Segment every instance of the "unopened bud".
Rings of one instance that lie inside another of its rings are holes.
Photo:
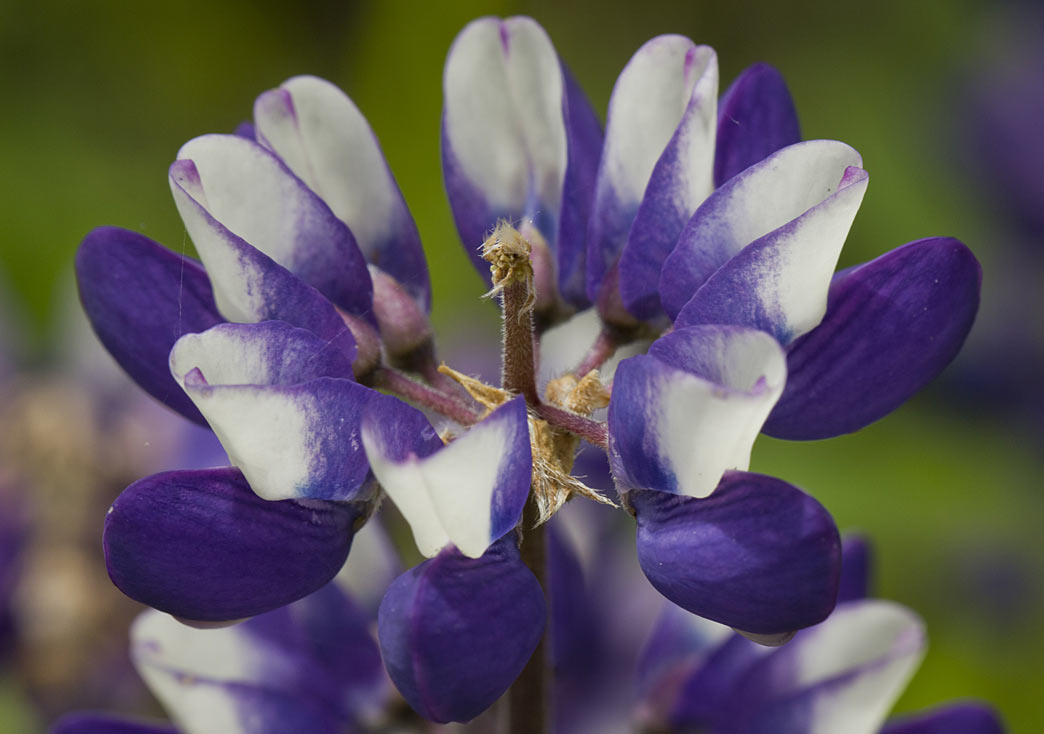
[[[366,320],[338,309],[339,314],[352,333],[356,343],[357,351],[355,359],[352,364],[353,372],[357,380],[361,380],[376,368],[380,361],[380,353],[381,341],[377,332]]]

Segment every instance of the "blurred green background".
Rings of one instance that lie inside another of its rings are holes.
[[[723,86],[748,64],[766,60],[782,70],[795,98],[806,138],[839,138],[860,150],[872,181],[842,258],[842,265],[863,261],[912,239],[951,234],[970,244],[984,265],[983,311],[970,346],[941,382],[880,423],[852,436],[804,445],[762,439],[755,450],[754,469],[776,474],[812,492],[835,514],[840,527],[863,530],[877,543],[879,595],[913,606],[926,620],[932,647],[896,710],[911,710],[962,697],[984,698],[999,706],[1013,731],[1037,731],[1044,720],[1044,551],[1044,493],[1041,486],[1041,422],[976,401],[960,375],[982,362],[1013,360],[987,338],[990,330],[1019,323],[1040,343],[1040,300],[1034,291],[1012,298],[1005,276],[1014,238],[996,212],[963,137],[970,83],[988,83],[991,65],[1010,51],[1010,34],[1022,29],[1018,7],[981,0],[855,3],[803,0],[792,2],[491,2],[220,2],[136,3],[3,0],[0,4],[0,162],[0,274],[8,291],[7,320],[23,324],[22,364],[43,366],[60,350],[56,319],[71,291],[71,259],[84,233],[109,223],[137,230],[176,250],[192,250],[169,195],[166,170],[181,143],[200,133],[228,131],[250,116],[253,97],[294,74],[313,73],[338,83],[368,116],[420,228],[434,278],[436,328],[446,334],[465,321],[471,330],[495,328],[495,313],[476,301],[483,288],[459,245],[441,185],[438,142],[442,61],[453,36],[472,17],[526,13],[540,21],[602,115],[617,73],[643,41],[658,33],[677,32],[717,48]],[[18,687],[10,682],[0,701],[0,731],[32,731]]]

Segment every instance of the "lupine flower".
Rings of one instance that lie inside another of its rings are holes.
[[[206,630],[187,627],[161,611],[149,610],[140,615],[131,628],[131,656],[137,670],[168,711],[176,727],[106,714],[72,714],[54,726],[52,734],[150,734],[157,732],[248,734],[307,732],[318,734],[357,730],[365,724],[375,724],[384,719],[390,691],[375,640],[369,630],[370,619],[336,583],[290,605],[253,618],[237,626]]]
[[[411,707],[432,721],[466,721],[478,715],[510,687],[540,643],[547,613],[539,525],[574,494],[605,500],[569,474],[581,437],[608,450],[620,499],[637,518],[639,559],[652,583],[673,602],[771,645],[827,617],[835,602],[841,550],[834,522],[818,501],[780,480],[746,472],[754,439],[764,425],[777,435],[806,438],[852,431],[888,412],[938,372],[956,354],[977,306],[978,265],[955,239],[917,242],[830,280],[868,179],[855,150],[834,141],[799,142],[793,104],[777,72],[761,65],[744,72],[718,106],[715,52],[676,35],[657,38],[642,47],[616,82],[604,140],[596,118],[541,28],[529,18],[477,20],[464,29],[450,51],[444,78],[443,165],[455,221],[469,251],[480,243],[504,311],[504,380],[498,389],[436,365],[426,313],[431,295],[417,232],[370,129],[352,102],[329,82],[299,76],[258,98],[252,124],[231,135],[206,135],[183,145],[169,171],[171,191],[202,265],[124,229],[104,228],[88,234],[76,260],[82,300],[103,343],[147,391],[191,419],[211,425],[233,467],[157,474],[130,485],[107,514],[104,541],[110,577],[126,594],[188,622],[225,622],[268,613],[318,590],[343,567],[355,534],[386,494],[403,514],[426,561],[394,580],[379,607],[378,636],[387,671]],[[605,326],[588,357],[540,394],[535,383],[534,334],[593,302]],[[659,335],[649,352],[621,363],[610,391],[595,371],[622,342]],[[422,412],[373,388],[397,394],[451,420],[445,440]],[[608,424],[594,417],[608,403]],[[424,385],[395,368],[418,372]]]
[[[869,575],[867,543],[857,537],[845,541],[845,568],[837,607],[825,622],[801,631],[784,648],[761,647],[725,628],[666,604],[640,657],[638,667],[639,717],[652,731],[699,731],[711,734],[801,734],[824,731],[852,734],[1003,734],[1003,725],[990,707],[976,703],[958,703],[884,723],[888,712],[923,658],[926,640],[922,622],[913,612],[893,602],[866,598]]]

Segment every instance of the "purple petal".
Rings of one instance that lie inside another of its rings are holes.
[[[187,335],[177,342],[169,357],[172,373],[210,423],[234,465],[241,468],[255,493],[268,500],[307,498],[329,500],[353,500],[365,492],[369,469],[359,438],[360,421],[367,405],[378,393],[352,381],[348,359],[312,333],[280,322],[264,322],[257,324],[224,324],[200,334]]]
[[[832,518],[817,501],[780,479],[743,472],[727,472],[713,494],[703,499],[645,491],[632,492],[628,497],[638,519],[638,557],[643,570],[655,588],[673,602],[695,614],[756,634],[773,635],[800,629],[823,621],[834,607],[840,571],[840,541]]]
[[[842,247],[865,192],[868,178],[857,152],[838,141],[818,140],[791,145],[745,170],[714,192],[692,217],[664,265],[658,286],[664,307],[680,326],[698,323],[730,323],[747,325],[773,333],[784,343],[817,325],[825,312],[827,290]]]
[[[673,604],[665,604],[639,657],[637,671],[640,720],[651,727],[667,728],[713,726],[716,722],[720,700],[740,673],[748,667],[742,661],[754,661],[772,649],[751,642],[734,633],[730,628],[694,615]]]
[[[882,734],[1004,734],[1005,728],[998,714],[989,705],[978,703],[959,703],[942,706],[927,712],[904,717],[890,723],[882,730]]]
[[[587,240],[587,295],[594,303],[598,298],[604,277],[627,247],[629,267],[621,272],[622,288],[628,308],[639,303],[646,290],[655,293],[659,270],[657,265],[670,251],[679,232],[697,206],[713,189],[712,174],[718,79],[717,61],[713,50],[681,36],[668,35],[651,39],[636,52],[617,80],[610,101],[606,132]]]
[[[751,734],[805,734],[811,731],[834,732],[877,732],[889,710],[921,660],[925,643],[923,624],[912,612],[894,603],[875,600],[854,602],[839,606],[826,622],[801,632],[789,643],[763,659],[734,687],[731,699],[724,704],[730,709],[730,723],[735,730]]]
[[[492,543],[506,534],[518,524],[531,487],[532,463],[526,404],[523,396],[518,396],[502,406],[462,436],[443,447],[429,425],[425,428],[418,418],[404,423],[397,429],[382,428],[388,421],[388,412],[380,402],[366,414],[363,427],[362,438],[374,475],[410,524],[418,547],[424,555],[433,556],[448,543],[453,543],[465,556],[479,558]],[[424,437],[418,448],[410,447],[411,435]]]
[[[64,716],[50,728],[50,734],[179,734],[179,730],[169,724],[137,720],[98,713],[75,713]]]
[[[250,710],[242,704],[275,690],[286,697],[277,704],[283,721],[319,719],[345,724],[373,714],[385,702],[389,688],[377,646],[369,630],[370,622],[333,583],[320,590],[292,604],[232,626],[209,630],[189,627],[164,614],[149,610],[138,618],[132,628],[132,656],[136,667],[178,722],[195,722],[192,731],[221,731],[222,715],[249,727]],[[291,727],[283,731],[301,731]]]
[[[431,297],[427,266],[416,226],[370,126],[352,101],[333,84],[313,76],[299,76],[287,80],[278,88],[262,94],[255,103],[254,112],[261,144],[277,154],[290,170],[320,196],[336,216],[348,226],[365,258],[404,285],[424,311],[430,310]]]
[[[602,126],[588,100],[568,69],[563,67],[566,85],[564,105],[568,157],[557,236],[554,241],[557,257],[559,290],[564,299],[580,310],[591,304],[586,293],[586,247],[585,240],[588,221],[593,203],[598,164],[603,143]]]
[[[827,314],[821,326],[788,347],[788,385],[763,430],[771,436],[796,440],[821,439],[855,431],[888,414],[933,379],[955,358],[973,323],[978,306],[982,271],[974,255],[960,242],[951,238],[931,238],[908,243],[870,262],[839,274],[830,288]]]
[[[599,638],[602,631],[599,615],[587,590],[583,571],[574,549],[557,523],[548,523],[547,542],[548,576],[552,623],[550,628],[552,664],[556,673],[555,682],[556,689],[567,696],[571,689],[582,688],[600,673],[599,666],[604,664],[604,645]]]
[[[461,239],[483,275],[489,267],[474,251],[501,217],[511,220],[531,219],[554,251],[556,247],[567,168],[570,160],[565,76],[553,46],[545,31],[533,19],[518,16],[503,20],[489,17],[473,21],[457,35],[448,55],[443,76],[444,106],[442,125],[443,169],[450,201]]]
[[[719,100],[717,138],[714,172],[715,186],[719,187],[734,176],[780,149],[801,140],[800,128],[793,100],[782,76],[773,66],[759,62],[747,68],[738,76]]]
[[[142,235],[114,227],[103,227],[88,233],[77,253],[75,265],[81,300],[90,321],[101,342],[132,378],[151,395],[191,420],[206,423],[199,412],[170,375],[166,360],[175,341],[185,333],[203,331],[224,320],[217,310],[207,275],[196,261],[174,253]]]
[[[124,593],[138,601],[186,620],[227,621],[256,615],[299,599],[327,583],[339,570],[347,556],[356,524],[366,515],[363,504],[292,500],[272,502],[258,498],[236,468],[158,473],[130,485],[113,504],[106,517],[103,541],[110,578]]]
[[[870,544],[864,537],[847,535],[842,540],[842,567],[837,602],[839,603],[864,599],[869,596],[872,559]]]
[[[354,356],[354,339],[349,339],[350,332],[334,306],[326,297],[263,252],[249,244],[218,221],[196,197],[203,195],[199,175],[192,161],[177,161],[170,167],[169,178],[172,192],[186,227],[206,265],[218,309],[228,320],[247,323],[269,320],[280,320],[311,331]],[[368,273],[366,279],[367,288],[371,288]],[[371,306],[367,296],[366,309]]]
[[[748,468],[751,448],[765,419],[783,389],[785,370],[783,351],[768,334],[736,327],[705,326],[678,330],[655,342],[649,353],[622,361],[616,372],[608,416],[610,460],[618,490],[649,489],[704,498],[712,492],[726,470]]]
[[[493,704],[512,684],[530,658],[544,631],[547,607],[538,581],[520,560],[513,536],[494,544],[480,559],[469,559],[450,547],[399,577],[389,589],[379,611],[378,632],[381,649],[388,672],[407,702],[421,715],[434,722],[469,721]]]
[[[228,135],[205,135],[189,141],[179,150],[177,160],[171,167],[170,182],[179,211],[212,279],[234,276],[235,265],[228,263],[227,242],[229,233],[254,247],[310,285],[348,313],[365,316],[371,309],[372,290],[365,261],[350,230],[333,213],[329,207],[268,150],[241,137]],[[222,294],[226,288],[240,286],[241,282],[215,284],[219,306],[225,311]]]

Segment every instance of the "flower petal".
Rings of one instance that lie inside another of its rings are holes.
[[[978,308],[982,270],[968,247],[952,238],[930,238],[908,243],[872,261],[840,273],[831,286],[827,314],[820,326],[788,347],[789,382],[783,396],[765,425],[765,432],[776,437],[801,440],[826,438],[858,430],[888,414],[938,375],[957,354],[970,329]]]
[[[171,167],[169,177],[174,198],[186,227],[207,267],[207,274],[214,289],[214,298],[221,315],[232,321],[250,323],[267,320],[280,320],[310,330],[353,355],[355,346],[345,322],[327,298],[267,255],[252,246],[218,222],[194,196],[202,196],[198,174],[192,161],[176,161]]]
[[[313,76],[297,76],[286,81],[278,88],[262,94],[255,102],[254,113],[260,143],[276,153],[291,171],[321,197],[337,217],[348,226],[365,259],[402,283],[425,311],[430,310],[431,296],[427,266],[416,226],[370,126],[353,102],[335,85]]]
[[[798,634],[793,640],[757,665],[734,691],[733,705],[736,729],[753,734],[805,734],[809,732],[844,732],[848,734],[876,734],[887,713],[921,660],[925,644],[923,624],[911,611],[891,602],[870,600],[840,605],[826,622]]]
[[[50,734],[179,734],[179,730],[169,724],[146,721],[95,713],[72,713],[64,716],[50,728]]]
[[[537,579],[520,560],[514,536],[497,541],[479,560],[465,557],[452,547],[400,576],[389,589],[379,611],[378,634],[382,654],[390,676],[408,703],[421,715],[434,722],[469,721],[494,703],[520,674],[543,634],[546,618],[546,603]]]
[[[841,561],[839,536],[831,516],[816,500],[777,478],[743,472],[727,472],[713,494],[703,499],[643,491],[631,492],[628,498],[638,520],[638,558],[644,572],[656,589],[673,602],[695,614],[759,635],[773,635],[793,631],[822,621],[834,607]]]
[[[322,293],[337,306],[357,316],[371,312],[372,290],[366,263],[350,231],[317,195],[296,177],[273,154],[256,143],[234,135],[204,135],[184,144],[170,170],[170,183],[179,211],[214,284],[218,302],[223,314],[231,304],[229,292],[242,287],[242,276],[236,270],[241,267],[229,251],[231,237],[249,244]]]
[[[203,331],[225,320],[218,312],[206,273],[195,260],[174,253],[142,235],[115,227],[104,227],[93,230],[86,236],[77,253],[75,265],[81,300],[88,317],[101,342],[130,376],[151,395],[191,420],[204,424],[203,417],[172,378],[167,367],[167,358],[175,341],[185,333]]]
[[[247,702],[275,690],[287,698],[279,703],[283,720],[327,720],[344,724],[371,713],[384,702],[388,688],[377,645],[369,630],[370,622],[335,585],[331,584],[295,603],[232,626],[215,629],[199,629],[183,625],[168,615],[150,610],[139,616],[132,628],[132,657],[136,667],[177,721],[194,723],[198,731],[218,731],[215,716],[222,716],[222,708],[242,725],[248,725],[251,711],[243,706],[245,693]],[[216,707],[201,708],[200,703],[218,698]],[[282,731],[301,731],[293,727]]]
[[[460,236],[479,272],[486,276],[489,267],[476,250],[499,219],[531,219],[556,253],[568,167],[594,167],[585,157],[586,148],[568,149],[591,119],[580,114],[586,104],[575,93],[567,98],[567,85],[562,66],[547,33],[531,18],[517,16],[503,20],[489,17],[471,22],[457,36],[447,58],[443,79],[445,99],[442,126],[442,158],[447,190]],[[577,196],[577,175],[583,182],[583,171],[575,171],[568,195]],[[574,112],[578,115],[576,131],[567,128]]]
[[[419,550],[431,558],[449,541],[470,558],[480,558],[490,545],[518,524],[531,485],[532,463],[525,398],[518,396],[501,407],[466,433],[444,447],[428,439],[419,449],[406,449],[409,439],[403,440],[403,432],[417,429],[404,421],[400,430],[381,429],[380,424],[386,420],[383,404],[377,403],[367,414],[363,424],[362,438],[374,475],[410,524]]]
[[[197,335],[187,335],[176,343],[170,357],[171,372],[210,423],[234,465],[241,469],[255,492],[265,499],[309,498],[331,500],[352,500],[369,491],[365,483],[370,471],[357,434],[364,409],[378,393],[351,380],[351,368],[346,358],[312,333],[281,322],[264,322],[257,324],[224,324]]]
[[[870,580],[872,561],[871,549],[869,543],[864,537],[849,535],[843,538],[842,547],[842,567],[837,603],[864,599],[868,597],[870,592]]]
[[[882,734],[1004,734],[1005,729],[998,715],[990,706],[979,703],[960,703],[941,706],[925,713],[920,713],[905,717],[890,723],[882,729]]]
[[[717,60],[713,50],[681,36],[667,35],[652,39],[637,51],[618,78],[610,100],[605,141],[599,170],[587,244],[587,292],[591,302],[597,301],[603,279],[626,246],[630,267],[640,268],[635,274],[621,267],[621,288],[625,295],[647,284],[654,291],[661,261],[669,253],[679,232],[700,202],[711,192],[718,80]],[[634,295],[626,301],[629,307],[638,300]],[[657,270],[650,281],[646,271]]]
[[[757,63],[742,71],[719,100],[717,138],[714,172],[715,186],[719,187],[734,176],[780,149],[801,141],[800,127],[794,103],[783,78],[778,70],[766,63]]]
[[[827,291],[840,252],[866,189],[868,177],[855,150],[837,141],[810,141],[787,147],[730,180],[704,203],[683,230],[677,246],[664,265],[659,287],[665,308],[680,326],[702,323],[725,323],[745,325],[773,333],[784,345],[817,325],[825,312]]]
[[[677,330],[655,342],[649,353],[627,359],[617,368],[608,415],[610,445],[609,455],[618,489],[650,489],[699,497],[709,496],[726,470],[747,468],[754,439],[785,385],[785,363],[782,349],[768,334],[738,327],[704,326]]]
[[[811,210],[808,214],[756,241],[726,263],[703,285],[683,308],[676,321],[680,326],[704,323],[729,323],[751,326],[771,333],[785,345],[817,326],[825,314],[830,278],[865,187],[866,175],[861,169],[849,168],[845,178],[856,181],[852,185],[843,180],[837,198]]]
[[[168,472],[147,477],[129,486],[114,502],[106,517],[103,541],[110,578],[125,594],[140,602],[187,620],[228,621],[256,615],[296,600],[318,589],[336,575],[348,554],[355,525],[367,514],[363,504],[308,501],[269,502],[258,497],[235,468],[216,469]]]

